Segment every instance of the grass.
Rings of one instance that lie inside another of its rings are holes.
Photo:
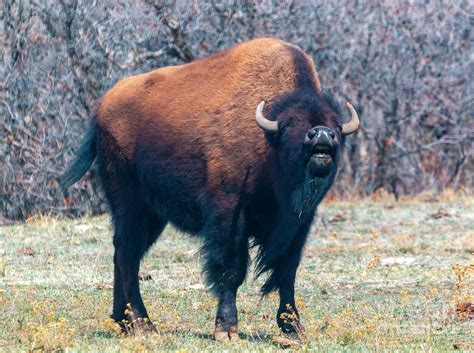
[[[277,295],[260,300],[258,291],[263,279],[255,280],[251,273],[238,294],[240,342],[222,345],[215,342],[211,337],[216,301],[204,289],[200,267],[199,241],[168,227],[159,241],[144,259],[141,270],[145,280],[141,281],[142,293],[152,319],[159,330],[158,334],[126,336],[117,332],[115,324],[108,319],[111,310],[112,292],[112,254],[111,233],[107,216],[69,220],[37,218],[21,224],[0,228],[0,350],[62,350],[76,351],[163,350],[185,351],[216,350],[244,350],[261,351],[278,350],[288,346],[294,350],[325,351],[433,351],[474,350],[474,321],[472,307],[474,300],[474,197],[448,194],[436,197],[426,195],[397,202],[382,194],[370,199],[347,202],[332,202],[321,205],[297,278],[297,300],[307,334],[299,341],[285,341],[279,335],[275,322]]]

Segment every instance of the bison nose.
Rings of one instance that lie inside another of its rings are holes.
[[[334,142],[336,135],[335,131],[329,128],[323,126],[319,126],[313,128],[308,131],[305,140],[305,142],[313,144],[325,144],[332,145]]]

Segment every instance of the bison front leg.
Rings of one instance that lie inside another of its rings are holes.
[[[237,216],[239,220],[235,220],[235,214],[230,214],[227,216],[221,216],[213,217],[212,221],[208,223],[205,236],[205,242],[203,247],[206,257],[206,261],[204,269],[208,282],[213,292],[219,300],[216,315],[214,335],[217,341],[225,341],[238,339],[236,298],[237,290],[245,278],[247,270],[248,258],[248,241],[244,229],[244,221],[242,216]]]
[[[300,258],[297,254],[288,253],[275,270],[278,274],[279,280],[279,288],[280,302],[276,317],[279,328],[285,333],[295,333],[299,334],[303,332],[304,329],[300,322],[300,316],[295,301],[295,292],[294,288],[296,273]]]
[[[295,280],[298,267],[300,263],[303,248],[309,231],[310,223],[301,227],[291,244],[282,256],[274,262],[274,266],[271,274],[262,289],[263,293],[267,293],[275,290],[279,290],[280,302],[277,312],[277,323],[280,329],[285,333],[295,333],[300,334],[305,330],[300,322],[300,318],[295,301]]]

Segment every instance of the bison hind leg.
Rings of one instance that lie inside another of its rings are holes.
[[[106,133],[101,131],[99,140],[98,159],[101,182],[111,211],[114,230],[113,244],[115,249],[114,256],[114,296],[112,318],[127,330],[136,327],[153,329],[140,294],[138,273],[140,261],[146,252],[156,240],[166,225],[168,221],[160,217],[153,211],[147,203],[141,186],[132,167],[122,155],[119,148],[115,144],[113,139]]]
[[[112,318],[119,323],[124,331],[146,331],[155,330],[149,318],[141,297],[139,286],[139,269],[140,261],[146,252],[158,237],[166,225],[167,222],[158,218],[147,211],[130,210],[128,213],[121,215],[120,220],[114,220],[115,231],[114,238],[114,245],[115,249],[114,258],[114,300]]]

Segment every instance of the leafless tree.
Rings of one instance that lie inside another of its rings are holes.
[[[473,2],[457,0],[392,2],[388,1],[243,1],[180,1],[146,0],[127,2],[107,0],[5,0],[1,3],[0,34],[1,55],[0,76],[0,113],[3,137],[0,153],[3,167],[1,171],[1,207],[4,218],[23,219],[38,213],[66,214],[74,216],[104,212],[105,208],[93,175],[96,171],[75,186],[72,200],[66,203],[57,188],[57,180],[80,140],[85,122],[94,110],[101,96],[120,78],[167,65],[181,64],[213,53],[245,40],[261,36],[278,37],[300,46],[314,58],[325,90],[333,94],[342,103],[346,100],[353,101],[363,120],[363,128],[347,142],[341,171],[333,195],[368,195],[382,188],[396,195],[417,193],[427,189],[441,190],[446,187],[472,189],[474,170],[473,58],[472,54]]]

